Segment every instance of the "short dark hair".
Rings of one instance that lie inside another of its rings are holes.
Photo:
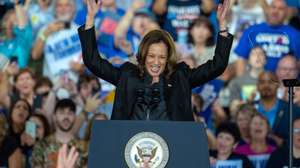
[[[84,75],[80,75],[78,80],[77,87],[78,92],[81,88],[82,86],[82,84],[86,83],[90,83],[92,80],[92,79],[91,75],[83,74]]]
[[[56,113],[58,109],[68,108],[75,113],[76,111],[76,105],[72,99],[65,98],[67,99],[62,99],[57,102],[55,106],[54,113]]]
[[[40,79],[39,77],[35,86],[35,90],[34,88],[35,92],[37,89],[38,88],[42,86],[45,86],[46,85],[50,87],[51,89],[53,86],[53,84],[51,80],[47,77],[40,77]]]
[[[235,144],[236,143],[240,140],[240,136],[241,137],[237,124],[232,122],[224,122],[222,123],[218,126],[218,127],[216,131],[216,136],[218,136],[218,134],[223,133],[227,133],[233,136]]]

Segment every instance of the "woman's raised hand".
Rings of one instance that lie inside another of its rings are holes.
[[[86,19],[85,29],[89,29],[89,28],[93,27],[94,23],[94,18],[96,14],[99,10],[101,5],[101,0],[87,0],[87,10],[88,8]]]

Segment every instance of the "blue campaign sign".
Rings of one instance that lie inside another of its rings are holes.
[[[270,154],[260,154],[262,155],[258,155],[248,156],[249,160],[251,161],[255,168],[265,168],[268,160],[270,156]]]
[[[242,168],[242,160],[218,160],[216,164],[215,168]]]
[[[76,25],[72,24],[70,29],[65,29],[57,32],[49,37],[46,42],[45,47],[45,57],[46,63],[45,63],[49,69],[50,74],[55,75],[59,74],[62,71],[66,71],[70,69],[70,62],[72,61],[77,62],[81,62],[81,47]]]

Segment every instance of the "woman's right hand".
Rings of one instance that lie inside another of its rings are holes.
[[[94,23],[94,18],[96,14],[99,10],[101,5],[101,0],[97,0],[97,2],[96,4],[96,0],[87,0],[87,8],[88,10],[86,18],[86,24],[85,28],[87,29],[92,27]]]

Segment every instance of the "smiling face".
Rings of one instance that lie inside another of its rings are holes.
[[[149,75],[153,77],[153,79],[159,79],[159,75],[163,73],[165,69],[167,62],[167,54],[168,56],[167,46],[162,42],[158,42],[160,43],[154,43],[149,46],[149,49],[146,57],[145,64],[146,69],[149,74]]]
[[[222,132],[217,135],[217,143],[216,147],[217,147],[218,154],[223,155],[229,155],[232,151],[234,147],[235,143],[234,137],[230,134],[225,132]]]

